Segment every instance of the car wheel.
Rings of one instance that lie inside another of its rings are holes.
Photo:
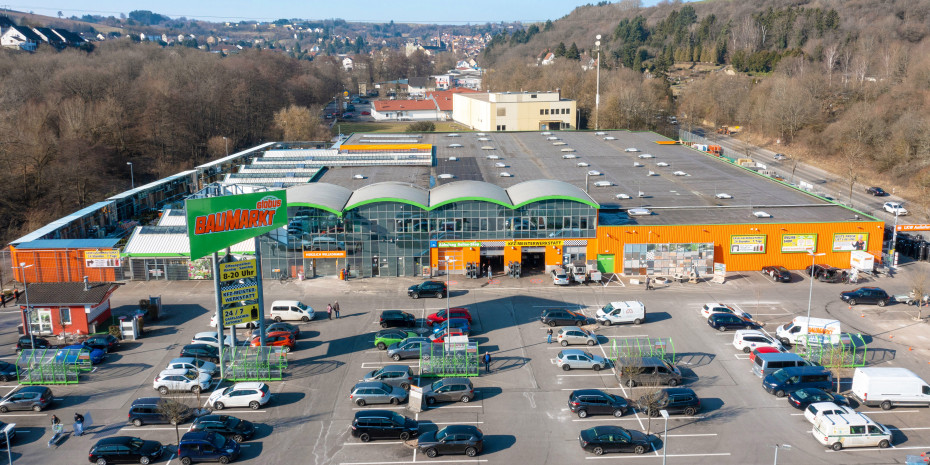
[[[418,293],[415,292],[411,294],[411,297],[414,299],[419,299],[419,297],[420,297]]]
[[[624,413],[622,409],[617,409],[613,411],[613,415],[616,417],[622,417]]]
[[[720,325],[722,326],[718,326],[716,329],[721,332],[725,332],[727,330],[726,326]]]
[[[401,360],[401,356],[398,354],[394,354],[392,357],[393,360],[395,361],[399,361]]]
[[[750,347],[746,346],[747,347],[743,347],[742,351],[745,353],[750,353],[751,351]]]
[[[887,401],[883,401],[880,405],[883,410],[889,410],[893,407],[892,406],[891,402],[886,400]]]
[[[881,448],[887,448],[891,446],[890,441],[886,439],[887,440],[883,440],[877,445]]]
[[[852,306],[856,305],[856,300],[854,299],[849,299],[848,302],[849,305]]]
[[[367,433],[362,433],[359,437],[359,439],[363,442],[369,442],[370,440],[370,435]]]
[[[366,405],[366,401],[363,399],[357,399],[356,402],[357,405],[360,406],[364,406]]]
[[[384,342],[378,342],[376,346],[379,350],[386,350],[387,346]]]
[[[182,464],[183,465],[190,465],[192,462],[190,458],[189,457],[185,457],[180,460]]]
[[[577,414],[579,418],[586,418],[588,415],[587,411],[583,409],[582,409],[578,411]]]
[[[220,463],[225,465],[225,464],[229,463],[229,457],[224,455],[225,456],[220,456],[218,460],[219,462]]]
[[[8,408],[5,406],[0,406],[0,413],[6,413],[8,412]]]
[[[775,392],[776,397],[778,397],[780,398],[785,396],[785,391],[781,390],[779,390]]]
[[[596,343],[596,341],[592,340],[588,340],[587,343],[588,346],[594,346]]]
[[[42,408],[42,406],[40,405],[34,405],[32,409],[35,412],[41,412]]]
[[[3,376],[0,376],[0,381],[4,382],[8,382],[10,379],[10,377],[5,375],[1,375]]]
[[[569,343],[565,340],[564,340],[560,342],[561,346],[566,347],[568,344]]]
[[[635,319],[634,322],[634,324],[638,325],[642,324],[643,320],[641,319]]]
[[[438,299],[440,299],[444,297],[444,294],[441,292],[437,292],[435,296]]]
[[[438,451],[437,450],[433,448],[430,448],[426,450],[425,453],[427,456],[428,457],[433,458],[437,456],[438,455]]]
[[[258,410],[261,406],[261,404],[257,401],[252,401],[249,403],[249,407],[253,410]]]
[[[877,303],[878,306],[880,307],[884,307],[886,305],[887,301],[885,300],[879,300]]]
[[[235,435],[234,437],[233,435],[233,440],[237,442],[238,443],[240,443],[244,442],[245,438],[241,435]]]
[[[140,419],[137,418],[132,420],[132,424],[136,427],[140,427],[143,426],[143,423],[141,419]]]
[[[557,324],[558,323],[554,320],[550,320],[547,324],[551,327],[555,327]]]
[[[841,443],[840,442],[836,442],[831,445],[831,449],[835,451],[840,451],[842,448],[843,447]]]
[[[310,318],[307,316],[303,316],[301,319],[301,321],[305,323],[310,321]]]
[[[603,455],[604,451],[604,449],[603,448],[598,446],[593,449],[594,454],[597,455]]]
[[[601,323],[602,325],[607,326],[611,326],[611,321],[609,320],[603,320]]]
[[[641,445],[637,445],[634,449],[634,453],[640,455],[644,453],[645,453],[645,446]]]
[[[197,394],[201,392],[201,387],[199,386],[194,386],[191,388],[191,392],[195,394]]]
[[[282,346],[282,352],[285,353],[289,353],[291,350],[292,349],[288,346]]]
[[[477,454],[477,449],[474,447],[469,447],[465,449],[465,454],[470,457],[475,457]]]
[[[436,401],[435,398],[431,397],[427,397],[426,400],[428,405],[434,405]]]
[[[274,316],[274,321],[279,323],[282,322],[282,318],[280,316],[276,316],[275,318]]]
[[[658,409],[650,408],[646,412],[648,416],[653,417],[658,417],[660,413]]]
[[[105,465],[108,463],[106,459],[101,457],[102,458],[98,458],[96,462],[97,465]]]
[[[596,364],[592,366],[592,369],[597,372],[598,371],[600,371],[602,367],[598,364]]]
[[[222,402],[215,402],[213,408],[215,410],[223,410],[225,406]]]
[[[636,386],[636,382],[632,379],[629,379],[626,383],[627,387],[628,387],[632,388]]]
[[[397,405],[400,403],[400,399],[395,397],[390,399],[390,404],[393,405]]]
[[[380,325],[382,328],[386,328],[388,327],[387,323],[381,323]]]
[[[140,464],[143,465],[149,465],[150,463],[150,458],[146,456],[144,456],[140,458]]]
[[[692,407],[689,407],[684,410],[684,414],[688,416],[692,416],[696,414],[697,412],[696,408]]]
[[[676,379],[670,379],[667,384],[669,385],[667,386],[673,387],[677,386],[679,383],[680,382]]]
[[[471,399],[471,398],[466,395],[463,395],[460,400],[463,403],[469,403]]]

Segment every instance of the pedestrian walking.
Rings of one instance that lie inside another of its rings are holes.
[[[492,271],[489,265],[487,273],[488,278],[488,282],[490,283],[492,279]]]
[[[330,304],[328,304],[327,307],[327,312],[330,320],[334,319],[333,318],[333,306]]]
[[[551,344],[552,342],[553,331],[550,327],[547,332],[547,344]]]
[[[486,372],[490,374],[490,366],[491,358],[490,353],[486,352],[483,359],[485,366]]]
[[[645,289],[648,290],[652,290],[650,278],[648,277],[646,277],[645,282]]]
[[[338,302],[339,301],[334,301],[333,307],[333,311],[335,314],[335,318],[340,318],[340,308]]]
[[[82,436],[84,431],[84,416],[79,413],[74,413],[74,432],[76,436]]]
[[[53,428],[60,424],[61,423],[60,420],[57,416],[53,414],[51,418],[51,425]]]

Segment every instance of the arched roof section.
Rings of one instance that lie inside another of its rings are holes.
[[[407,183],[395,182],[381,182],[362,187],[353,192],[344,209],[347,210],[359,207],[370,203],[381,202],[396,202],[403,203],[415,206],[425,210],[429,210],[429,192],[425,189]]]
[[[289,207],[307,207],[316,208],[328,211],[341,216],[344,208],[352,194],[352,191],[344,187],[327,183],[306,183],[286,189],[287,199],[287,203]]]
[[[481,181],[467,180],[443,184],[430,190],[430,201],[429,208],[432,210],[453,202],[466,201],[482,201],[494,203],[509,208],[513,208],[513,204],[505,189],[493,184]]]
[[[540,179],[522,182],[506,189],[507,192],[513,204],[513,208],[518,208],[530,203],[546,200],[557,199],[574,201],[587,204],[594,208],[599,208],[599,204],[595,201],[583,190],[571,184],[561,181],[549,179]]]

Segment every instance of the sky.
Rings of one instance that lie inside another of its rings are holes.
[[[451,24],[482,24],[487,22],[516,21],[525,22],[555,20],[570,13],[575,7],[589,3],[596,4],[598,0],[470,0],[462,2],[443,2],[419,0],[392,1],[384,0],[353,0],[335,1],[313,0],[226,0],[222,1],[204,0],[99,0],[79,2],[72,0],[33,0],[27,3],[20,0],[6,0],[12,3],[0,2],[0,7],[57,17],[59,10],[66,17],[88,15],[115,16],[135,10],[148,10],[174,18],[181,17],[194,18],[210,21],[235,21],[246,20],[269,21],[284,18],[316,19],[341,18],[349,21],[370,22],[413,22]],[[653,5],[660,0],[643,0],[643,6]]]

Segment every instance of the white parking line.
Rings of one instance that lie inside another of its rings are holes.
[[[622,387],[600,387],[596,388],[592,388],[592,389],[605,390],[619,390],[623,391],[626,390]],[[580,390],[582,389],[568,388],[563,388],[560,390],[565,391],[573,391]]]
[[[673,420],[704,419],[704,416],[670,416],[669,419]],[[598,421],[603,422],[608,420],[605,418],[597,418],[593,419],[573,419],[572,422],[587,422]],[[618,418],[614,417],[611,421],[641,421],[641,418],[628,417],[624,417]]]
[[[5,417],[31,417],[35,416],[36,417],[41,416],[46,417],[49,415],[45,414],[35,413],[37,414],[0,414],[0,418]]]
[[[611,456],[607,457],[603,456],[593,457],[586,457],[587,460],[608,459],[623,459],[646,458],[650,458],[659,459],[663,457],[662,455],[633,455],[621,456]],[[730,456],[730,453],[707,453],[705,454],[667,454],[666,457],[702,457],[725,456]]]
[[[920,430],[930,430],[930,427],[909,427],[901,428],[888,426],[889,430],[890,429],[901,431]]]
[[[162,430],[175,430],[175,428],[173,427],[150,427],[144,428],[138,427],[140,428],[134,427],[130,427],[126,428],[122,428],[119,430],[124,431],[139,431]]]
[[[413,461],[405,461],[383,462],[341,462],[340,465],[383,465],[406,464],[417,463],[415,460]],[[487,459],[464,459],[460,460],[431,460],[427,463],[477,463],[488,462]]]
[[[476,424],[482,424],[485,422],[479,421],[462,421],[458,422],[431,422],[432,424],[439,425],[459,424],[463,423]]]
[[[390,406],[386,407],[378,407],[375,409],[404,409],[407,407],[403,406]],[[369,410],[369,408],[367,407],[358,407],[356,408],[351,409],[353,410]]]
[[[735,358],[739,360],[747,360],[751,357],[750,356],[749,354],[745,354],[741,353],[739,354],[734,354]]]
[[[926,446],[921,446],[897,447],[893,446],[889,448],[885,449],[874,447],[866,448],[844,449],[839,451],[835,451],[831,449],[825,449],[824,451],[828,453],[844,452],[851,451],[849,452],[868,451],[895,451],[902,450],[925,449],[930,449],[930,445]]]
[[[404,444],[404,441],[380,441],[376,442],[347,442],[343,445],[373,445],[396,444]]]
[[[557,377],[577,377],[598,376],[616,376],[612,373],[599,373],[597,374],[575,374],[561,375],[557,375]]]
[[[483,408],[483,406],[481,405],[463,405],[459,406],[449,406],[433,407],[429,409],[431,410],[443,409],[442,410],[453,408]]]
[[[718,434],[714,433],[698,433],[694,434],[670,434],[666,436],[668,437],[699,437],[718,436]]]
[[[406,365],[412,367],[419,367],[419,362],[396,362],[390,361],[392,362],[379,363],[381,362],[365,362],[361,364],[361,368],[379,368],[388,365]]]

